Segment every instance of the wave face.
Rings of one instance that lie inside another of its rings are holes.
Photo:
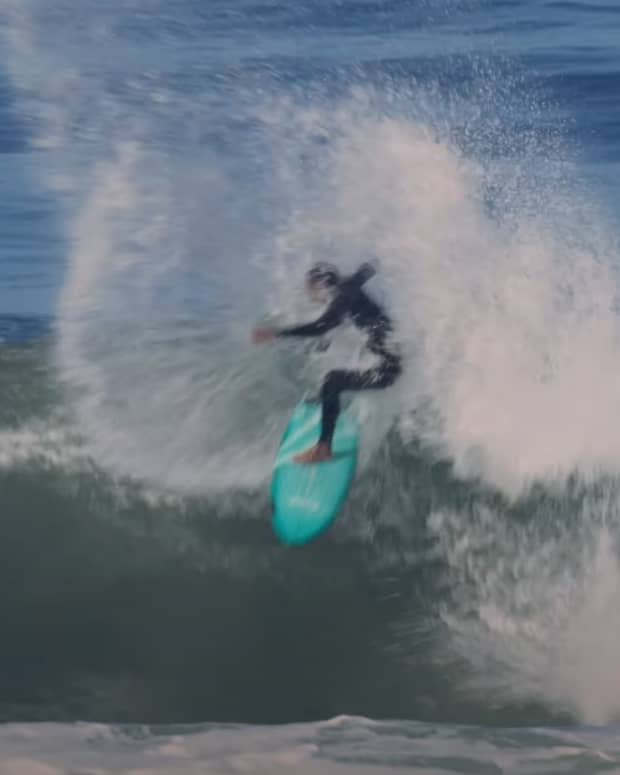
[[[460,3],[335,4],[324,0],[293,4],[129,2],[3,0],[6,83],[1,92],[11,140],[4,153],[28,156],[27,185],[44,192],[63,245],[63,277],[49,318],[13,315],[0,320],[0,385],[9,397],[0,410],[0,471],[6,508],[2,521],[7,635],[0,653],[12,676],[0,705],[3,719],[261,722],[304,721],[346,713],[432,722],[519,725],[614,722],[620,714],[618,512],[620,357],[617,303],[617,192],[598,166],[618,164],[618,144],[607,131],[618,115],[607,74],[619,66],[611,47],[605,60],[565,60],[574,43],[565,14],[582,14],[580,29],[604,36],[611,9],[558,9],[533,20],[529,4]],[[318,314],[303,296],[303,273],[316,259],[328,259],[348,271],[373,256],[381,268],[369,288],[393,313],[407,368],[394,389],[355,401],[364,429],[362,469],[346,509],[328,536],[299,553],[277,546],[269,528],[268,485],[273,454],[293,405],[332,365],[364,363],[362,343],[351,329],[335,334],[325,352],[291,342],[259,350],[248,342],[256,320],[292,321]],[[544,57],[536,41],[557,25],[558,43]],[[33,238],[42,252],[51,233]]]

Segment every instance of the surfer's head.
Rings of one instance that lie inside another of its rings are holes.
[[[306,286],[310,295],[315,301],[325,303],[331,299],[340,282],[340,275],[335,266],[326,262],[319,262],[312,267],[306,274]]]

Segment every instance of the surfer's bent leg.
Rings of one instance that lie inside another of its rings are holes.
[[[322,406],[322,428],[319,442],[331,446],[337,420],[340,410],[340,394],[344,391],[358,391],[368,389],[382,389],[392,385],[401,373],[401,363],[399,357],[391,354],[385,356],[380,364],[374,368],[364,371],[355,371],[335,370],[328,373],[323,384],[321,392]]]
[[[322,427],[319,442],[331,446],[336,423],[340,410],[340,395],[342,391],[359,389],[362,378],[362,372],[335,370],[328,373],[324,381],[321,392],[322,406]]]

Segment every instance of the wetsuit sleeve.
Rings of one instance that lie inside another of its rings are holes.
[[[342,303],[342,299],[336,299],[328,308],[322,316],[315,321],[309,323],[287,328],[281,329],[276,334],[281,337],[306,337],[319,336],[336,327],[343,321],[346,311],[346,305]]]
[[[376,269],[372,264],[367,262],[360,266],[358,270],[351,276],[347,279],[347,284],[353,287],[360,288],[376,274]]]

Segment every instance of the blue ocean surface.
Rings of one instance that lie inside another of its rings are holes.
[[[90,773],[620,772],[620,248],[620,5],[614,0],[225,0],[0,0],[0,229],[0,774]],[[283,547],[271,531],[269,489],[273,459],[293,407],[332,368],[366,363],[363,344],[347,326],[319,348],[288,341],[259,349],[250,342],[254,324],[308,321],[320,313],[304,295],[304,272],[318,259],[350,271],[371,258],[380,268],[368,287],[393,317],[406,369],[394,388],[356,397],[354,407],[363,431],[358,475],[342,514],[327,533],[305,547]]]

